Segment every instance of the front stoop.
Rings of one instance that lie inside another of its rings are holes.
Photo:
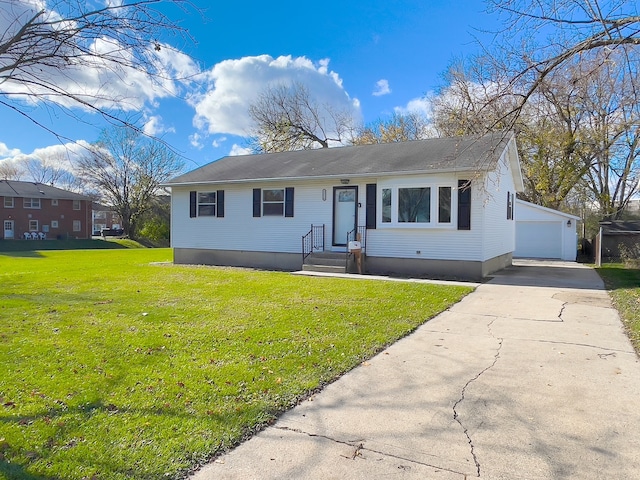
[[[330,273],[346,273],[345,263],[346,261],[346,253],[328,252],[314,252],[306,258],[302,267],[302,271],[312,271]]]

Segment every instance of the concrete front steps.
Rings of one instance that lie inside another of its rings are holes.
[[[330,273],[346,273],[346,253],[325,251],[321,252],[315,252],[311,254],[306,258],[302,267],[302,271],[310,271]]]

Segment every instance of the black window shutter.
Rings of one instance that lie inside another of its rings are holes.
[[[514,214],[515,202],[515,194],[512,193],[511,196],[511,220],[515,220]]]
[[[257,188],[258,189],[253,189],[253,217],[260,217],[261,215],[261,189]]]
[[[510,220],[512,219],[512,214],[511,197],[511,193],[509,192],[507,192],[507,219]]]
[[[294,217],[294,187],[287,187],[285,190],[285,217]]]
[[[377,184],[366,184],[366,229],[376,229],[376,204]]]
[[[217,190],[216,197],[217,217],[224,217],[224,190]]]
[[[197,216],[197,192],[195,191],[190,191],[190,218],[193,218]]]
[[[458,180],[458,230],[470,230],[471,224],[471,188],[468,180]]]

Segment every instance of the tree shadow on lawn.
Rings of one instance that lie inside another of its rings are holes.
[[[76,239],[72,240],[34,240],[30,241],[20,240],[0,240],[0,256],[27,257],[41,257],[38,251],[67,250],[84,250],[107,249],[127,249],[128,247],[116,242],[101,240],[89,240]]]
[[[15,252],[0,252],[0,256],[4,256],[18,258],[44,258],[44,254],[43,256],[39,251],[17,251]]]

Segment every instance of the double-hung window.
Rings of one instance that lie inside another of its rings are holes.
[[[224,190],[218,190],[214,191],[190,191],[190,218],[203,217],[224,217]]]
[[[14,208],[14,197],[4,197],[4,207],[7,208]]]
[[[73,210],[81,210],[81,205],[80,200],[73,200]]]
[[[198,192],[198,216],[216,216],[216,192],[214,191],[212,192]]]
[[[35,209],[40,209],[41,207],[41,199],[39,198],[24,198],[23,201],[23,206],[24,208]]]
[[[284,216],[284,211],[285,189],[262,189],[262,204],[263,206],[262,210],[263,216]]]
[[[293,217],[294,207],[294,187],[286,187],[288,188],[266,189],[253,189],[253,216],[256,217],[266,216]]]

